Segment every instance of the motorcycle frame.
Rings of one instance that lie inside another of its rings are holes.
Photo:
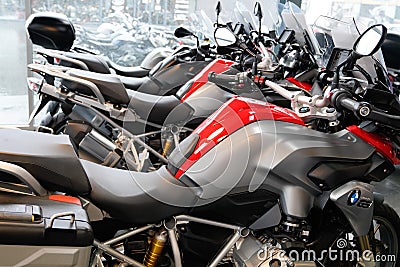
[[[214,257],[210,264],[206,267],[216,267],[218,264],[226,255],[240,238],[244,238],[250,234],[250,229],[238,226],[205,219],[184,215],[178,215],[168,221],[164,221],[157,225],[154,224],[141,227],[115,237],[104,242],[94,241],[93,246],[97,249],[94,253],[94,259],[91,265],[92,267],[103,266],[101,262],[101,256],[103,252],[118,259],[122,262],[127,263],[136,267],[144,267],[146,266],[130,258],[110,247],[112,245],[130,237],[146,231],[155,227],[162,227],[167,230],[173,253],[174,261],[176,267],[182,267],[182,261],[176,236],[177,232],[176,230],[178,225],[188,224],[190,222],[194,222],[206,225],[232,230],[233,234],[229,238],[226,243]]]
[[[40,92],[62,100],[64,102],[68,100],[73,103],[87,108],[94,112],[103,119],[109,123],[134,142],[144,147],[162,161],[162,162],[167,163],[166,158],[152,148],[139,138],[146,136],[142,134],[139,136],[134,135],[97,110],[98,109],[108,112],[111,118],[122,120],[127,116],[133,121],[150,124],[137,116],[134,111],[127,108],[115,108],[111,103],[106,103],[104,97],[96,85],[89,81],[83,79],[72,77],[62,72],[71,68],[63,67],[53,67],[49,68],[42,65],[31,64],[28,66],[33,72],[44,73],[56,77],[83,84],[92,90],[96,97],[96,100],[69,92],[64,92],[55,86],[44,83],[40,88]],[[153,124],[151,125],[162,129],[161,125]],[[151,135],[155,133],[152,132],[145,135]]]

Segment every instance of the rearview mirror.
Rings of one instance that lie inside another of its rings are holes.
[[[214,35],[215,40],[218,46],[223,47],[229,46],[235,44],[236,42],[236,37],[229,29],[224,27],[220,27],[215,30]]]
[[[185,28],[181,27],[179,27],[175,30],[174,35],[175,37],[180,38],[184,37],[193,36],[193,33]]]
[[[381,24],[377,24],[370,27],[355,41],[353,48],[354,52],[359,56],[369,56],[377,52],[380,48],[382,44],[386,37],[387,31],[386,27],[385,26]]]
[[[256,2],[254,8],[254,15],[261,20],[263,16],[261,6],[262,5],[258,2]]]
[[[217,16],[219,16],[222,10],[221,2],[219,0],[216,7],[216,12]]]

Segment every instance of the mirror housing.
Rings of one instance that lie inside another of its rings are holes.
[[[382,45],[387,33],[387,29],[384,25],[380,24],[376,24],[371,26],[358,37],[353,46],[353,50],[347,59],[337,66],[335,72],[332,82],[332,89],[338,88],[339,82],[339,74],[341,69],[346,65],[350,63],[355,63],[359,59],[366,56],[371,56],[379,50]]]
[[[222,10],[222,6],[220,1],[218,1],[216,7],[215,11],[216,9],[217,18],[219,16]]]
[[[214,38],[216,42],[219,47],[227,47],[235,44],[237,40],[237,39],[234,33],[233,33],[226,27],[219,27],[215,30],[214,34]]]
[[[387,32],[387,28],[382,24],[377,24],[371,26],[358,37],[353,46],[353,51],[356,57],[371,56],[379,50],[383,43],[386,37]]]
[[[216,7],[216,24],[218,27],[219,23],[219,16],[222,10],[222,6],[220,1],[218,1]]]
[[[263,17],[262,9],[261,8],[261,4],[258,2],[256,2],[254,8],[254,14],[260,21]]]
[[[255,3],[254,10],[254,15],[258,18],[259,22],[259,23],[258,27],[259,25],[258,34],[259,38],[261,38],[261,34],[262,22],[263,15],[261,5],[258,1]]]
[[[175,29],[174,36],[178,38],[188,37],[190,36],[194,36],[194,34],[190,31],[183,27],[179,27]]]

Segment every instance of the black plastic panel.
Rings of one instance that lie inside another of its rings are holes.
[[[0,216],[0,244],[17,245],[66,246],[77,246],[82,247],[92,245],[93,239],[93,233],[85,210],[79,205],[50,200],[46,197],[41,197],[0,195],[0,209],[6,210],[9,214],[13,214],[14,218]],[[51,226],[50,219],[53,215],[66,212],[74,214],[75,220],[71,223],[71,216],[60,217],[56,218]],[[24,217],[21,211],[26,207],[25,215],[32,211],[33,220],[29,220],[28,216]]]
[[[349,181],[362,178],[370,168],[371,164],[370,162],[325,162],[318,164],[318,166],[311,171],[308,175],[313,182],[318,185],[324,190],[328,190],[344,184]]]
[[[244,226],[248,226],[254,222],[264,214],[278,202],[278,195],[266,190],[258,190],[254,192],[249,192],[230,194],[210,204],[196,208],[192,211],[191,215],[221,222]]]

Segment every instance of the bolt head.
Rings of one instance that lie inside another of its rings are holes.
[[[359,113],[361,116],[365,117],[369,115],[371,111],[369,107],[368,106],[364,106],[360,108]]]

